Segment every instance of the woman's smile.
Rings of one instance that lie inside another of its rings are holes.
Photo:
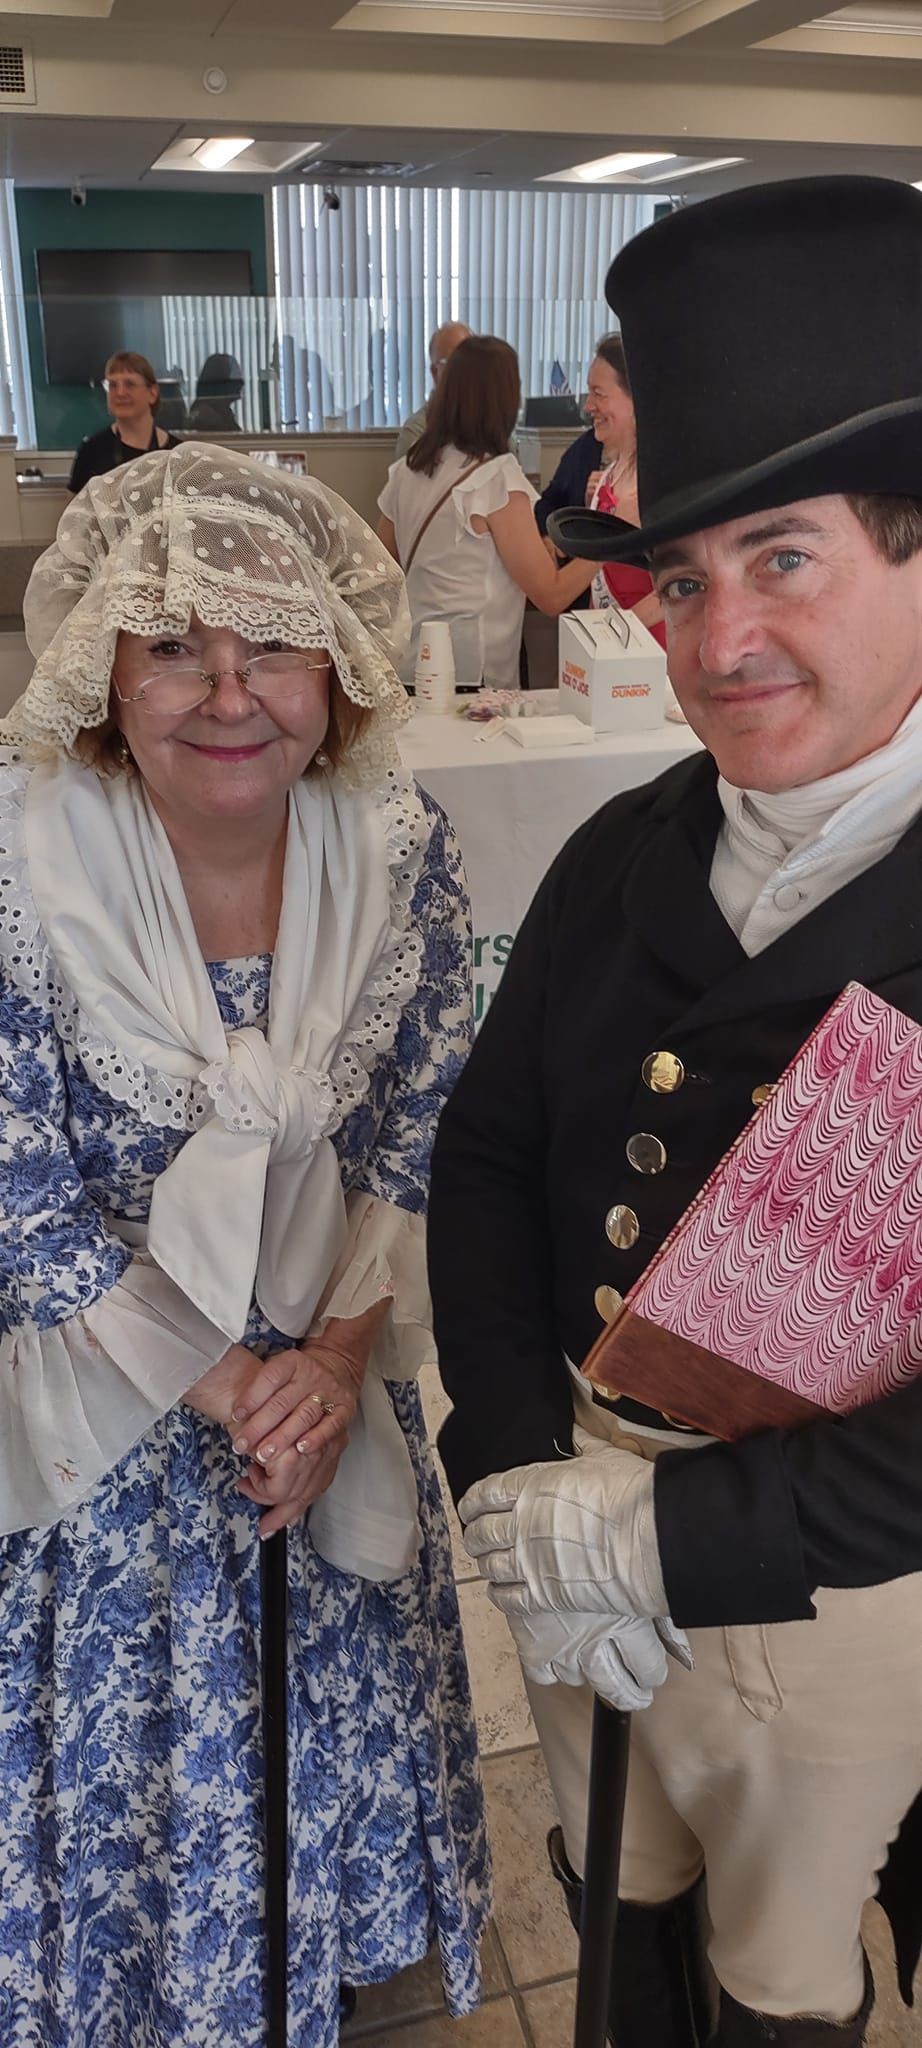
[[[211,758],[218,758],[228,761],[239,761],[251,759],[261,753],[274,742],[270,738],[250,745],[211,745],[193,741],[181,742],[197,752]]]

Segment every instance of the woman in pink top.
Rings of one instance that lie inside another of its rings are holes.
[[[586,411],[602,444],[604,467],[588,478],[587,501],[592,509],[614,514],[631,524],[640,525],[637,498],[635,417],[621,335],[613,334],[601,339],[590,367]],[[615,603],[623,610],[631,610],[665,648],[665,630],[660,609],[648,571],[633,564],[602,564],[592,581],[592,605],[604,609]]]

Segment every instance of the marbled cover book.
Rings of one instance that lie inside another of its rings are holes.
[[[602,1391],[630,1395],[710,1434],[731,1439],[762,1426],[798,1424],[824,1411],[844,1412],[895,1389],[922,1371],[922,1028],[855,982],[843,991],[674,1229],[588,1357],[583,1372]]]

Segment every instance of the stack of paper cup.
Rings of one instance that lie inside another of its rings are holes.
[[[450,624],[442,619],[421,622],[414,679],[417,710],[426,713],[450,713],[455,708],[455,673]]]

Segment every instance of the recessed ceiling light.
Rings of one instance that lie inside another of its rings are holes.
[[[173,141],[150,166],[152,172],[189,178],[222,170],[230,176],[243,175],[249,179],[277,176],[303,166],[325,146],[321,140],[306,141],[303,136],[289,133],[276,134],[253,141],[241,138],[182,136]],[[226,153],[229,144],[233,149],[229,158]],[[223,160],[216,153],[222,152]]]
[[[207,170],[220,170],[253,145],[253,138],[221,136],[211,138],[202,143],[195,153],[198,162]]]
[[[628,173],[655,164],[676,161],[675,153],[660,150],[655,152],[621,152],[607,157],[571,167],[571,174],[586,182],[593,182]]]
[[[702,173],[715,171],[745,162],[743,158],[729,158],[725,159],[709,160],[685,165],[680,171],[667,170],[666,172],[659,172],[643,182],[653,184],[679,178],[684,181],[688,177]]]

